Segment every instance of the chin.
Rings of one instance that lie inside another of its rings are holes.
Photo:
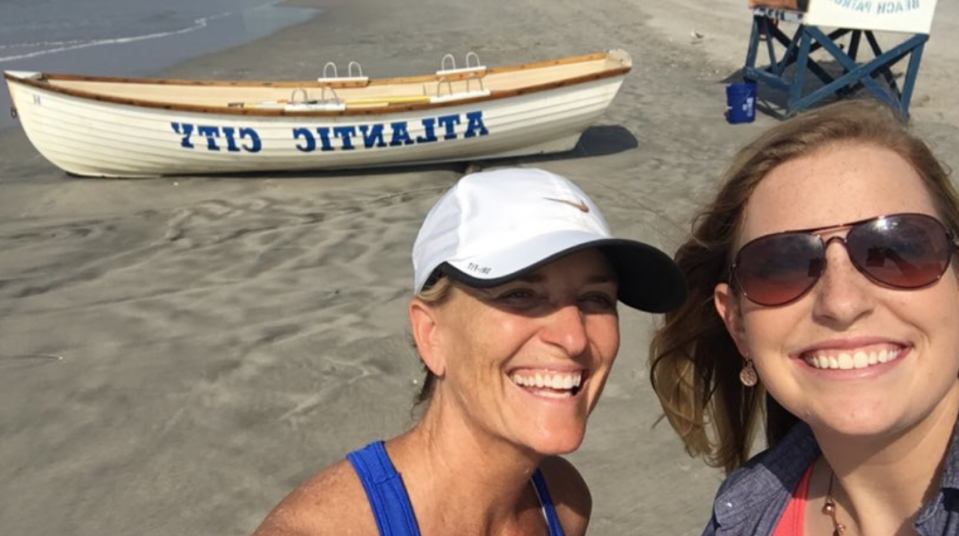
[[[528,438],[527,446],[538,453],[547,456],[568,454],[578,449],[581,445],[585,436],[582,431],[565,433],[557,433],[555,430],[535,438]]]
[[[874,413],[858,412],[842,416],[832,416],[809,423],[813,429],[822,432],[832,435],[839,435],[863,438],[889,436],[900,432],[907,426],[888,415]]]

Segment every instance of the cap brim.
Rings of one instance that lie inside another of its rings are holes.
[[[683,304],[687,295],[687,285],[685,277],[674,261],[665,252],[641,242],[621,239],[612,239],[600,248],[607,254],[619,277],[619,299],[625,304],[638,309],[655,313],[662,313],[674,310]]]
[[[668,312],[678,307],[685,301],[687,290],[685,277],[670,257],[658,249],[638,241],[610,238],[583,242],[561,250],[519,270],[493,278],[480,278],[469,274],[448,263],[441,264],[438,269],[453,279],[474,288],[490,288],[507,283],[532,272],[558,259],[576,252],[591,248],[598,248],[606,255],[617,274],[619,281],[618,299],[626,305],[641,310],[656,313]]]

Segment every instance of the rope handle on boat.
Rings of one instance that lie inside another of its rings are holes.
[[[342,106],[343,104],[333,87],[321,86],[321,94],[319,99],[311,98],[308,91],[304,88],[300,87],[293,90],[288,105],[312,105]],[[332,99],[326,96],[327,90],[332,94]],[[297,100],[297,95],[302,95],[302,100]]]
[[[362,78],[363,74],[361,65],[355,61],[350,61],[348,65],[348,77],[358,77]],[[357,69],[357,74],[354,75],[353,69],[355,65]]]
[[[459,93],[464,97],[469,96],[475,92],[471,87],[471,83],[474,79],[479,83],[479,89],[474,93],[488,94],[485,89],[482,77],[473,73],[460,80],[460,82],[465,81],[466,85],[465,93]],[[441,76],[437,82],[435,98],[438,99],[443,99],[442,88],[445,83],[448,91],[447,97],[454,97],[455,93],[453,89],[452,80],[446,76]]]
[[[455,57],[451,54],[445,54],[442,58],[440,71],[452,70],[456,70],[456,64]],[[446,68],[447,60],[450,60],[451,65],[449,69]]]
[[[334,78],[338,78],[337,66],[334,62],[330,61],[325,64],[323,71],[323,78],[325,79]],[[332,77],[329,75],[328,70],[331,66],[333,71]]]
[[[467,92],[470,92],[471,80],[476,79],[478,82],[480,87],[479,91],[483,92],[485,89],[482,77],[474,75],[466,78],[467,88]]]
[[[18,112],[16,107],[12,105],[10,107],[10,114],[11,118],[16,119],[18,119]]]
[[[339,103],[340,99],[337,94],[335,89],[333,87],[323,86],[321,90],[321,95],[320,100],[323,101],[331,100],[326,98],[326,91],[329,90],[332,95],[332,101]]]
[[[481,68],[481,63],[477,53],[471,51],[466,54],[466,68],[468,69],[473,68],[477,69]],[[475,58],[475,65],[471,65],[470,58]]]
[[[437,83],[436,94],[437,96],[441,96],[441,89],[444,82],[446,83],[448,89],[449,95],[453,95],[453,90],[451,81],[445,76],[439,79]]]
[[[364,84],[368,82],[368,77],[364,76],[361,65],[355,61],[350,61],[348,65],[348,74],[344,77],[339,77],[336,63],[331,61],[326,63],[323,70],[323,76],[316,81],[323,83],[342,82],[360,83]]]
[[[440,70],[436,74],[440,76],[450,74],[475,71],[483,71],[487,68],[481,64],[478,54],[473,51],[466,53],[466,67],[457,69],[455,57],[451,54],[447,54],[442,57]]]
[[[298,102],[296,98],[298,94],[302,93],[303,97],[302,102],[309,101],[309,96],[305,88],[300,87],[293,90],[291,95],[290,102],[292,103],[296,103]]]

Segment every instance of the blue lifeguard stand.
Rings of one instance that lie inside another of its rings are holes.
[[[788,93],[784,111],[787,116],[806,109],[827,97],[843,97],[862,88],[899,111],[904,121],[909,118],[909,107],[920,66],[924,45],[928,41],[936,0],[809,0],[806,12],[758,7],[753,12],[753,21],[743,78]],[[901,35],[900,42],[884,51],[876,36],[877,31]],[[891,68],[908,57],[908,65],[900,84]],[[779,28],[779,22],[799,24],[792,36],[788,35]],[[807,72],[820,80],[823,85],[811,89],[807,88]],[[834,59],[840,70],[831,73],[822,63]],[[757,60],[763,51],[768,57],[768,64],[757,67]],[[864,39],[872,55],[860,54]],[[840,46],[838,39],[849,35],[847,47]],[[814,59],[812,54],[824,50],[829,55]]]

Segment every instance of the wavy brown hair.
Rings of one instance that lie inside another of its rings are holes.
[[[724,175],[716,198],[694,219],[692,233],[674,257],[688,281],[689,295],[683,306],[665,316],[664,326],[656,332],[650,347],[651,382],[671,426],[679,433],[690,456],[702,456],[710,465],[723,468],[727,473],[746,462],[758,423],[764,418],[767,446],[775,446],[799,419],[780,406],[761,386],[745,387],[738,379],[744,361],[714,307],[713,295],[716,284],[729,281],[729,272],[747,201],[759,182],[775,167],[825,148],[845,144],[869,144],[895,151],[917,171],[935,204],[939,216],[951,230],[959,230],[959,196],[949,179],[949,174],[924,141],[910,133],[892,109],[875,100],[846,100],[811,111],[782,123],[763,133],[735,155]]]

